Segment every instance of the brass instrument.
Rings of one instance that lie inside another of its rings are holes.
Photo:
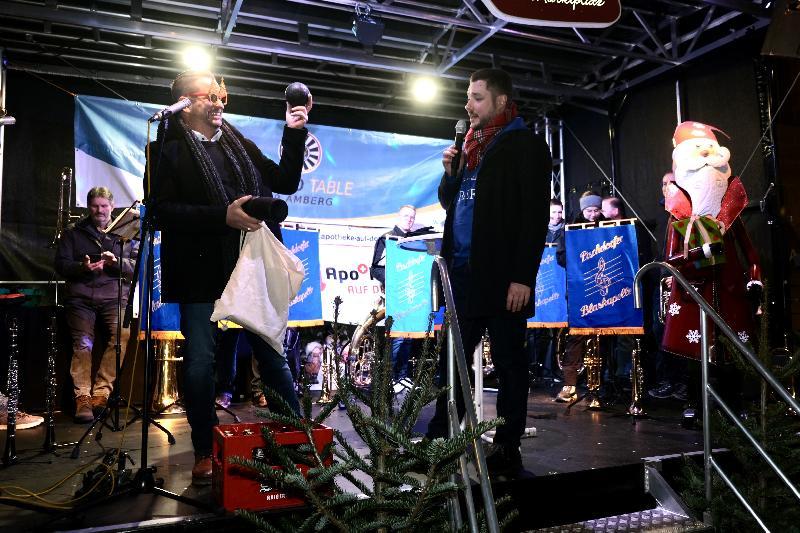
[[[631,384],[631,403],[628,409],[629,414],[635,417],[641,417],[646,416],[642,401],[644,386],[644,375],[641,363],[641,340],[637,338],[634,340],[635,346],[631,353],[631,372],[630,376]]]
[[[64,229],[72,222],[80,218],[78,215],[71,215],[72,199],[72,192],[73,170],[69,167],[62,167],[59,185],[58,212],[56,224],[56,231],[53,240],[47,247],[54,248],[60,240]]]
[[[584,357],[584,364],[587,370],[587,399],[588,409],[597,410],[602,408],[599,393],[601,385],[602,363],[602,356],[600,350],[600,335],[589,336],[585,343],[586,349]]]
[[[166,415],[183,413],[185,409],[181,406],[178,388],[177,369],[178,364],[183,359],[177,355],[178,349],[177,339],[171,338],[155,338],[156,383],[152,406],[154,411],[160,415]]]
[[[481,340],[482,344],[482,371],[484,376],[487,377],[494,373],[494,368],[493,361],[491,355],[491,344],[489,336],[488,331],[484,331],[484,333]]]
[[[351,339],[350,345],[349,362],[349,376],[353,384],[357,387],[366,387],[370,385],[372,377],[371,368],[375,358],[375,341],[374,337],[367,334],[379,321],[385,319],[385,307],[381,307],[372,310],[365,320],[357,327]]]
[[[338,365],[336,360],[334,347],[326,342],[323,346],[322,353],[321,375],[322,373],[321,393],[317,403],[320,404],[327,404],[333,402],[332,391],[335,387],[334,382],[334,373],[338,371]]]

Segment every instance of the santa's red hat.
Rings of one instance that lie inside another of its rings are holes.
[[[685,121],[677,126],[673,135],[673,147],[676,147],[684,141],[701,139],[705,139],[715,143],[719,144],[714,131],[720,132],[728,138],[727,134],[718,128],[701,123],[692,121]]]

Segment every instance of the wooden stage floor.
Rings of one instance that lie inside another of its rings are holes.
[[[547,476],[642,462],[643,458],[702,450],[702,434],[698,431],[683,429],[679,423],[683,405],[675,400],[650,400],[646,402],[649,417],[633,422],[625,413],[626,404],[621,403],[601,411],[587,411],[580,403],[567,415],[564,405],[552,402],[559,385],[538,384],[531,389],[528,406],[528,425],[536,428],[536,436],[522,440],[522,457],[527,476]],[[18,432],[17,448],[20,463],[0,470],[0,490],[6,495],[8,486],[20,486],[35,494],[64,479],[64,483],[44,497],[52,501],[67,501],[82,484],[82,476],[75,473],[82,467],[102,457],[105,451],[121,446],[137,462],[132,471],[138,470],[141,444],[141,424],[137,421],[123,433],[104,430],[101,442],[96,442],[93,434],[83,446],[78,459],[70,459],[71,449],[60,449],[53,453],[43,453],[42,448],[45,433],[43,426]],[[159,495],[139,494],[129,495],[91,508],[77,516],[67,516],[0,504],[0,531],[43,531],[87,528],[107,531],[133,529],[129,527],[103,529],[103,526],[208,515],[207,511]],[[149,434],[148,463],[157,467],[156,476],[164,479],[164,489],[191,498],[212,503],[211,488],[193,488],[190,474],[193,458],[188,425],[183,414],[158,419],[176,436],[177,444],[170,445],[162,432],[151,427]],[[73,441],[82,435],[88,425],[75,425],[69,416],[60,413],[57,418],[56,435],[59,442]],[[329,424],[343,431],[353,445],[364,447],[357,439],[345,412],[336,410],[329,420]],[[233,410],[246,422],[259,420],[250,403],[233,404]],[[485,417],[494,416],[495,394],[484,392]],[[423,433],[432,412],[432,406],[427,406],[415,429]],[[221,423],[232,423],[231,417],[219,411]],[[0,439],[5,440],[4,430]]]

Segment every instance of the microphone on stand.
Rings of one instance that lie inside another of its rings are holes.
[[[458,172],[464,139],[467,129],[467,121],[462,119],[458,121],[455,127],[455,138],[454,142],[456,150],[456,153],[452,160],[451,167],[451,176],[455,176]]]
[[[173,114],[178,112],[187,107],[193,102],[188,98],[183,98],[177,102],[167,107],[151,116],[147,121],[150,122],[160,121],[167,118]]]

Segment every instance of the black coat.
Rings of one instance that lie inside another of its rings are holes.
[[[97,302],[115,300],[119,294],[118,279],[120,271],[118,266],[105,266],[102,270],[89,272],[84,269],[83,262],[87,254],[93,262],[99,260],[99,255],[106,251],[111,252],[119,259],[122,254],[123,289],[122,294],[123,300],[127,300],[129,283],[138,252],[138,245],[134,242],[126,242],[123,251],[122,242],[115,233],[106,234],[96,229],[89,217],[85,217],[66,230],[58,244],[55,260],[55,269],[66,281],[66,294],[68,298],[82,298]]]
[[[167,130],[160,159],[158,141],[151,143],[150,154],[154,164],[151,203],[155,217],[156,228],[162,230],[161,251],[161,291],[163,300],[169,302],[192,303],[213,302],[220,297],[234,267],[226,257],[237,257],[241,232],[225,223],[227,207],[213,204],[208,196],[201,171],[177,124]],[[255,144],[236,132],[260,176],[262,196],[272,197],[272,193],[289,194],[296,192],[301,176],[307,130],[287,128],[283,132],[281,161],[277,164],[263,155]],[[280,240],[280,226],[275,223],[267,224]]]
[[[520,313],[528,317],[533,315],[535,279],[543,250],[549,215],[550,186],[552,167],[550,151],[543,137],[534,135],[529,129],[517,129],[502,134],[485,155],[476,182],[469,265],[472,275],[464,312],[468,316],[487,316],[505,313],[508,288],[512,281],[532,288],[530,302]],[[448,214],[445,221],[442,255],[451,264],[453,251],[453,218],[457,197],[463,173],[450,185],[444,175],[439,187],[439,201]]]

